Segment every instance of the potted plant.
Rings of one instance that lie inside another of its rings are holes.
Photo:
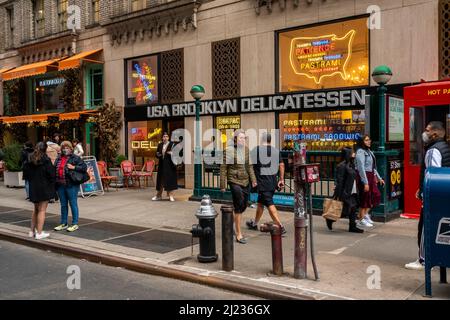
[[[114,167],[110,168],[109,169],[109,174],[112,176],[117,176],[118,178],[117,183],[117,187],[124,187],[123,186],[123,178],[120,165],[122,161],[129,159],[124,155],[121,155],[121,154],[117,156],[114,161]],[[110,186],[115,187],[116,187],[116,186],[115,182],[111,182]]]
[[[4,181],[4,185],[8,187],[24,187],[25,183],[21,176],[23,176],[21,163],[20,163],[22,148],[20,144],[15,143],[4,147],[3,150],[4,155],[3,160],[5,164]]]

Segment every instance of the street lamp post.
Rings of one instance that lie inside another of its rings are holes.
[[[195,123],[195,137],[194,160],[194,196],[198,196],[201,188],[201,160],[200,131],[200,101],[202,97],[203,97],[205,93],[205,89],[200,85],[194,85],[191,89],[190,93],[195,100],[196,111],[195,116],[196,114]]]
[[[385,150],[385,143],[386,137],[385,138],[386,127],[385,129],[386,123],[386,110],[385,97],[387,89],[385,85],[389,82],[392,76],[392,71],[388,66],[382,65],[375,68],[372,74],[373,79],[379,86],[377,90],[378,91],[380,112],[380,128],[379,141],[379,145],[378,150],[384,152]]]

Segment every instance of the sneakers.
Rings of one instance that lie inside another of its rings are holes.
[[[36,233],[35,235],[35,239],[38,240],[44,239],[50,236],[50,234],[43,231],[40,233]]]
[[[365,219],[364,218],[360,220],[356,223],[357,228],[363,229],[372,228],[373,226],[374,225],[370,223]]]
[[[373,226],[374,224],[374,223],[371,218],[369,214],[365,215],[363,219],[367,221],[367,222]]]
[[[246,221],[246,226],[247,224],[248,229],[253,230],[258,230],[258,226],[253,219]]]
[[[155,196],[152,198],[152,201],[157,201],[161,200],[161,197]]]
[[[67,228],[67,232],[73,232],[79,229],[79,226],[77,225],[73,225]]]
[[[418,258],[416,261],[406,264],[405,263],[405,268],[411,270],[419,270],[419,271],[424,269],[424,263],[421,263]]]
[[[174,202],[175,200],[173,196],[170,196],[169,199],[171,202]]]
[[[253,202],[251,205],[250,203],[250,208],[256,208],[257,207]]]
[[[66,224],[62,224],[58,225],[58,226],[54,228],[54,231],[60,231],[64,230],[68,228],[68,225]]]

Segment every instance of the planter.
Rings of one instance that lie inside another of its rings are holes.
[[[4,185],[7,187],[25,187],[25,182],[26,181],[22,180],[23,173],[22,171],[18,172],[14,172],[4,171]]]
[[[123,177],[120,168],[109,168],[108,170],[110,175],[118,177],[117,183],[113,181],[111,182],[109,186],[112,187],[122,187],[124,186],[123,181]]]

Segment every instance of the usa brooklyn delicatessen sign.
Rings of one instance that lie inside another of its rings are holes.
[[[219,100],[209,100],[201,101],[200,114],[205,115],[240,114],[254,112],[268,112],[306,111],[330,109],[364,108],[366,99],[366,89],[362,88],[355,88],[353,89],[334,90],[328,91],[295,93],[247,97]],[[158,118],[195,116],[195,102],[184,102],[184,103],[161,105],[130,107],[125,107],[125,118],[129,121]]]

